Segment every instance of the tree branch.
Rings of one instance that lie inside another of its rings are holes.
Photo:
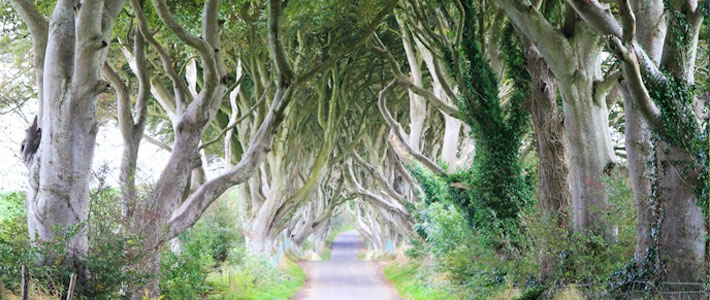
[[[159,140],[148,135],[144,134],[143,137],[143,139],[152,144],[160,148],[161,149],[166,151],[170,153],[171,151],[172,153],[172,148],[168,145]]]
[[[389,196],[395,199],[402,199],[404,196],[396,192],[392,187],[387,181],[381,171],[370,164],[366,161],[355,151],[355,150],[351,151],[351,155],[357,163],[370,172],[375,178],[385,189]]]
[[[141,6],[138,0],[131,0],[131,4],[136,15],[136,19],[137,25],[142,35],[159,55],[164,69],[166,73],[173,83],[173,88],[175,95],[175,104],[178,116],[185,108],[186,106],[186,95],[190,95],[186,82],[182,79],[173,66],[172,60],[168,54],[153,36],[148,26],[148,22]]]
[[[48,24],[47,20],[43,16],[32,3],[26,0],[8,0],[13,8],[20,16],[27,26],[34,39],[42,39],[46,40],[47,36]]]
[[[103,75],[108,79],[116,92],[118,117],[118,121],[121,133],[124,139],[124,143],[131,143],[133,139],[133,124],[130,106],[130,98],[128,90],[124,82],[120,77],[113,69],[108,62],[104,62],[102,70]]]
[[[209,46],[206,41],[192,35],[179,24],[173,17],[166,4],[165,0],[153,0],[153,5],[158,15],[163,23],[183,42],[193,48],[197,50],[201,53],[210,52],[211,50]]]
[[[556,77],[563,78],[571,76],[575,71],[576,64],[571,60],[573,59],[564,53],[574,53],[569,42],[565,36],[553,26],[549,24],[542,14],[531,4],[527,1],[515,0],[494,0],[498,5],[505,10],[508,17],[521,31],[526,36],[532,41],[546,59]]]
[[[242,121],[249,117],[253,111],[261,105],[261,103],[265,101],[266,97],[266,88],[257,102],[240,117],[229,124],[223,129],[220,132],[216,137],[209,141],[202,144],[199,148],[200,150],[205,148],[213,144],[219,140],[227,131],[231,130],[235,127]]]
[[[407,155],[414,157],[418,161],[437,175],[444,175],[447,173],[433,162],[415,150],[407,141],[406,135],[400,124],[396,122],[389,111],[386,106],[386,96],[396,80],[392,80],[379,94],[378,107],[390,130],[391,135],[389,141],[392,143],[395,150],[406,159]],[[392,139],[392,135],[397,138],[396,139]]]
[[[389,0],[383,10],[379,12],[362,33],[359,38],[355,39],[351,44],[347,46],[343,52],[338,55],[331,56],[318,64],[310,70],[305,72],[297,78],[297,82],[305,82],[321,70],[328,68],[344,57],[348,55],[360,47],[371,35],[384,18],[390,13],[397,3],[397,0]]]
[[[281,0],[269,0],[269,12],[268,35],[269,49],[270,49],[279,80],[279,87],[289,86],[294,76],[290,66],[282,43],[279,37],[279,20],[281,12]]]
[[[408,89],[417,94],[424,97],[437,107],[441,112],[455,118],[460,119],[460,114],[457,108],[449,104],[445,101],[437,97],[434,93],[427,89],[420,87],[415,84],[402,72],[400,67],[392,55],[376,34],[373,34],[373,39],[377,45],[371,49],[377,54],[386,60],[390,65],[394,78],[400,83],[406,86]]]

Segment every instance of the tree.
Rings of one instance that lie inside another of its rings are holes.
[[[87,234],[83,224],[88,218],[89,199],[89,183],[97,129],[95,110],[98,95],[106,91],[109,85],[100,78],[100,70],[105,60],[114,22],[126,1],[79,1],[61,0],[55,4],[49,23],[31,2],[23,0],[12,0],[11,5],[28,27],[32,37],[39,107],[38,123],[42,137],[37,152],[27,160],[30,183],[26,201],[30,237],[36,241],[48,241],[65,235],[69,236],[63,260],[84,277],[88,276],[81,264],[88,251]],[[43,262],[48,263],[55,258],[44,256]]]
[[[521,31],[524,36],[532,41],[556,78],[564,104],[564,126],[568,142],[570,166],[571,200],[571,218],[574,229],[578,232],[594,232],[612,240],[611,229],[613,225],[600,222],[605,214],[607,202],[603,181],[605,174],[613,167],[617,160],[613,151],[608,126],[608,108],[604,99],[616,78],[608,73],[602,76],[601,63],[601,56],[603,44],[601,38],[588,32],[592,29],[580,21],[572,8],[565,5],[565,13],[559,28],[550,23],[540,11],[541,1],[536,1],[534,6],[528,2],[499,0],[495,2],[503,9],[511,22]]]
[[[689,85],[694,79],[697,44],[701,24],[703,19],[702,8],[696,1],[654,1],[642,4],[635,1],[622,0],[616,3],[621,13],[619,21],[609,11],[608,7],[596,1],[585,3],[578,1],[566,1],[599,34],[607,36],[607,42],[621,64],[623,75],[621,86],[629,110],[627,114],[634,123],[627,143],[640,145],[627,145],[634,158],[632,172],[634,190],[640,210],[644,216],[641,220],[636,255],[640,265],[656,272],[645,276],[661,276],[664,280],[676,282],[699,282],[706,278],[705,260],[707,229],[706,218],[698,204],[701,197],[706,197],[708,168],[706,151],[708,139],[699,122],[703,114],[697,115],[693,108],[695,100]],[[650,152],[648,148],[647,127],[656,137],[651,139]],[[662,13],[669,14],[666,23],[662,19]],[[659,64],[668,73],[663,73],[656,68]],[[651,165],[650,170],[643,166],[644,160]],[[649,183],[644,177],[650,173],[650,194]],[[648,26],[637,33],[636,29]]]

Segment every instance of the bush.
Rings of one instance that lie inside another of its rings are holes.
[[[190,229],[180,234],[178,238],[181,245],[180,253],[174,253],[167,249],[162,252],[161,261],[160,287],[163,295],[169,299],[200,299],[211,290],[206,281],[208,274],[212,271],[211,267],[226,261],[239,260],[243,247],[236,244],[242,239],[240,234],[237,230],[233,209],[228,205],[227,199],[221,199],[211,206],[200,220]]]
[[[422,245],[417,238],[412,240],[412,247],[405,252],[414,259],[423,260],[432,257],[432,269],[445,275],[448,280],[463,290],[462,295],[479,298],[493,297],[502,290],[514,286],[528,289],[528,294],[542,294],[538,280],[540,255],[545,254],[553,257],[554,269],[543,290],[546,297],[550,297],[558,290],[571,284],[581,284],[598,287],[597,291],[585,291],[595,294],[605,287],[611,273],[621,268],[633,257],[636,231],[635,201],[626,178],[617,174],[606,181],[610,209],[606,220],[617,228],[618,234],[615,241],[606,240],[600,236],[578,234],[545,221],[537,204],[527,206],[519,218],[518,226],[514,231],[504,226],[468,226],[466,222],[467,215],[461,212],[461,208],[453,203],[451,191],[443,188],[442,181],[420,172],[416,176],[424,183],[426,198],[415,214],[417,223],[414,227],[426,243]],[[428,268],[420,266],[417,272],[426,273]],[[541,241],[548,241],[545,249]]]
[[[298,265],[290,261],[286,261],[284,267],[284,271],[280,271],[277,267],[273,266],[269,258],[258,255],[254,255],[248,254],[242,257],[242,263],[238,265],[226,265],[222,267],[220,271],[211,273],[207,280],[214,289],[214,294],[210,295],[209,299],[288,299],[292,297],[305,280],[305,275]]]
[[[86,226],[89,240],[89,252],[83,264],[89,274],[88,281],[80,282],[75,296],[79,299],[120,299],[122,295],[122,288],[141,282],[146,276],[132,270],[132,266],[139,261],[140,257],[131,253],[139,253],[134,249],[141,242],[117,232],[119,221],[115,216],[120,216],[120,210],[118,206],[117,190],[99,188],[91,192],[90,215],[87,223],[77,225],[69,230],[67,234],[56,234],[53,240],[31,244],[26,223],[27,215],[23,203],[24,193],[11,193],[0,196],[0,205],[3,209],[0,218],[0,254],[0,278],[4,286],[15,295],[20,293],[21,266],[26,265],[35,285],[34,290],[41,290],[60,295],[66,290],[73,268],[65,263],[62,256],[66,243],[81,226]],[[54,259],[42,265],[38,265],[36,259],[41,254]]]
[[[30,246],[26,220],[26,211],[23,204],[24,198],[24,193],[16,192],[0,195],[0,254],[0,279],[5,287],[11,291],[17,291],[20,286],[20,278],[21,266],[30,261],[30,254],[27,250]]]
[[[160,272],[160,288],[163,296],[169,299],[200,299],[202,295],[208,291],[208,286],[205,281],[209,271],[208,266],[213,265],[213,260],[209,246],[209,237],[198,230],[194,229],[183,233],[178,237],[181,244],[181,252],[177,254],[170,251],[170,249],[166,249],[161,253]]]

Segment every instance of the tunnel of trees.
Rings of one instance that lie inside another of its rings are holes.
[[[223,293],[234,279],[245,290],[293,281],[277,261],[319,260],[338,231],[354,227],[366,242],[368,259],[393,259],[414,269],[418,284],[459,299],[547,299],[564,292],[583,298],[646,298],[678,293],[708,298],[708,103],[710,92],[707,0],[206,0],[3,0],[0,4],[0,120],[24,134],[8,136],[24,185],[0,184],[0,297],[14,298],[30,287],[33,297],[97,299],[199,299]],[[101,148],[96,138],[108,127],[121,147]],[[146,175],[145,147],[160,154],[160,166]],[[113,150],[112,168],[97,166],[94,156]],[[246,297],[286,299],[293,295],[262,294]]]

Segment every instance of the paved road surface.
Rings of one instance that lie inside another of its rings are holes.
[[[332,248],[331,261],[305,261],[300,263],[307,276],[305,287],[297,293],[295,299],[306,300],[346,300],[350,299],[375,300],[381,299],[386,300],[400,299],[396,290],[386,280],[382,271],[383,264],[377,262],[359,261],[358,252],[362,245],[359,234],[355,231],[349,231],[340,234],[335,238]]]

